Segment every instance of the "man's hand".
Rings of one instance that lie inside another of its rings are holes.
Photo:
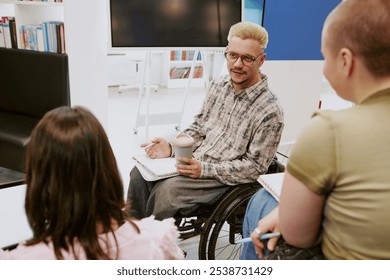
[[[147,143],[141,144],[141,148],[145,148],[145,151],[147,155],[151,158],[163,158],[170,157],[172,150],[171,152],[171,147],[166,139],[162,138],[155,138],[150,142],[152,143]]]
[[[278,225],[279,223],[279,207],[277,207],[266,216],[258,222],[258,227],[252,232],[250,236],[254,245],[256,252],[260,259],[264,258],[264,245],[260,239],[260,235],[269,232],[275,232],[279,231]],[[279,237],[273,237],[268,240],[267,244],[267,248],[269,251],[273,251],[278,241]]]
[[[190,177],[195,179],[200,178],[202,169],[202,165],[200,161],[194,159],[182,158],[177,158],[177,160],[186,163],[188,163],[188,165],[178,163],[176,166],[178,173],[185,176]]]

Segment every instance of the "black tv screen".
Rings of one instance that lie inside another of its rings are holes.
[[[227,44],[227,37],[230,26],[242,20],[242,0],[110,0],[111,48],[179,48],[183,47],[192,48],[202,48],[225,47]]]

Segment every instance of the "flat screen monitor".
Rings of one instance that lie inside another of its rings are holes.
[[[110,30],[111,48],[214,48],[225,47],[227,44],[227,37],[230,26],[243,20],[243,0],[110,0]]]

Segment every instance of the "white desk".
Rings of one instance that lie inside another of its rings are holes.
[[[18,243],[32,237],[32,232],[29,226],[25,212],[24,207],[24,202],[26,189],[26,185],[21,185],[17,186],[7,188],[0,189],[0,225],[1,229],[0,234],[0,247],[4,247]]]

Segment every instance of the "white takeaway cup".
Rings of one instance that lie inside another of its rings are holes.
[[[176,159],[181,157],[182,158],[187,158],[191,159],[192,157],[194,140],[191,136],[184,133],[180,133],[173,139],[172,143],[174,147],[175,157]],[[181,162],[177,160],[177,163],[183,164],[187,164],[188,163]]]

